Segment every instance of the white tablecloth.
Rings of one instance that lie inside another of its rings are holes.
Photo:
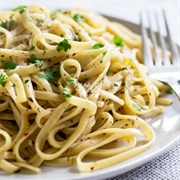
[[[163,154],[157,158],[139,167],[128,172],[112,178],[108,179],[109,180],[179,180],[180,178],[180,143],[179,143],[173,147],[167,152]]]

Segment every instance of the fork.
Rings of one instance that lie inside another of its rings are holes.
[[[151,77],[164,83],[169,85],[176,94],[179,99],[180,99],[180,86],[178,82],[178,81],[180,77],[180,57],[177,46],[173,43],[166,16],[165,11],[162,11],[162,16],[164,21],[167,34],[167,43],[165,37],[161,35],[160,30],[159,19],[158,21],[157,14],[155,15],[156,22],[159,32],[157,32],[157,34],[159,38],[159,45],[156,37],[156,33],[152,30],[152,24],[151,19],[149,13],[147,14],[149,26],[149,31],[150,37],[153,47],[153,56],[150,50],[150,46],[147,31],[144,24],[143,15],[141,11],[140,16],[140,22],[142,39],[142,43],[143,61],[145,65],[148,69],[148,73],[149,73]],[[170,59],[167,54],[167,49],[168,45],[170,50],[172,59]],[[162,56],[160,56],[158,52],[158,48],[159,46],[162,51]]]

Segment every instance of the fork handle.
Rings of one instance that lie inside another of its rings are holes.
[[[180,85],[177,80],[171,80],[169,81],[168,82],[169,86],[171,87],[178,97],[180,101]]]

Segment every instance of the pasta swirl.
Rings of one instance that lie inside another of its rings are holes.
[[[155,140],[155,134],[153,130],[143,117],[155,115],[164,112],[164,107],[158,104],[166,105],[171,104],[170,100],[161,97],[168,87],[161,83],[149,78],[141,58],[141,38],[122,25],[108,20],[100,15],[81,9],[57,12],[38,5],[20,6],[11,11],[1,12],[0,17],[0,168],[9,173],[14,173],[24,168],[37,173],[41,172],[41,165],[62,166],[77,165],[80,171],[89,171],[104,168],[115,164],[141,153],[150,147]],[[89,161],[83,160],[89,157]]]

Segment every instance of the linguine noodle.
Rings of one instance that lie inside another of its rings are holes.
[[[68,166],[76,164],[81,171],[89,171],[104,168],[120,162],[141,153],[149,148],[155,140],[155,134],[153,130],[144,119],[147,116],[154,116],[164,111],[163,105],[170,104],[170,100],[162,98],[161,95],[166,91],[167,87],[161,83],[151,79],[147,74],[145,66],[141,62],[141,38],[122,25],[108,20],[102,16],[82,9],[76,9],[69,11],[53,11],[38,5],[20,6],[10,11],[2,12],[0,16],[0,136],[0,168],[9,173],[13,173],[25,168],[37,173],[41,172],[41,165],[56,166]]]

